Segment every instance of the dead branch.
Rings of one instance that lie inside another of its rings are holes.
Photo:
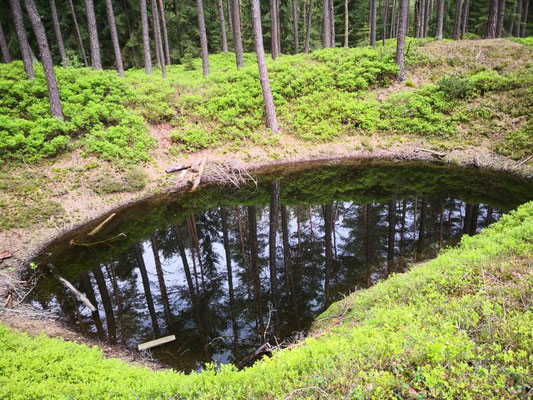
[[[126,237],[126,234],[122,233],[119,233],[119,234],[108,239],[89,243],[77,242],[73,240],[70,241],[70,245],[73,246],[77,246],[89,248],[101,244],[105,244],[109,246],[112,246],[111,242],[115,241],[121,238]]]
[[[195,161],[194,163],[188,164],[179,165],[174,167],[171,167],[165,170],[166,173],[171,173],[185,170],[190,169],[199,164],[201,162],[199,161]]]
[[[210,177],[212,177],[214,181],[224,184],[229,184],[238,188],[246,184],[251,181],[257,186],[257,181],[246,169],[238,167],[234,167],[224,164],[211,164],[210,167]]]
[[[531,160],[533,158],[533,154],[525,158],[516,164],[514,168],[517,168]]]
[[[93,312],[97,311],[96,307],[91,303],[85,295],[78,290],[67,280],[60,275],[59,272],[55,266],[51,264],[45,265],[49,268],[52,273],[59,281],[61,283],[77,298],[89,308]]]
[[[251,354],[246,357],[236,364],[237,369],[241,369],[245,367],[263,355],[268,354],[271,352],[271,347],[269,343],[264,343]]]
[[[116,216],[116,213],[113,213],[110,215],[96,227],[91,231],[88,234],[88,236],[94,236],[112,219]]]
[[[446,155],[446,153],[438,152],[433,150],[420,148],[416,148],[415,150],[421,152],[425,152],[441,158],[445,157]]]
[[[313,386],[315,387],[305,387],[296,389],[292,391],[283,398],[283,400],[288,400],[293,397],[292,396],[301,392],[312,390],[315,390],[323,396],[327,398],[332,398],[329,394],[319,387]]]
[[[207,155],[204,155],[204,156],[201,162],[198,173],[196,177],[193,185],[190,191],[193,192],[195,192],[199,185],[201,181],[205,168],[205,167],[207,160]]]

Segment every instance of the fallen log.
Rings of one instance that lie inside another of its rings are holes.
[[[147,342],[138,345],[138,349],[139,351],[144,350],[164,344],[175,340],[176,339],[175,335],[170,335]]]
[[[195,192],[199,185],[201,181],[203,174],[205,170],[205,166],[207,161],[207,155],[204,155],[199,168],[198,174],[190,191],[193,192]]]
[[[47,266],[58,281],[64,285],[70,292],[72,294],[89,308],[92,312],[96,312],[97,308],[91,303],[85,295],[78,290],[67,280],[60,275],[59,272],[55,266],[51,264],[47,264]]]
[[[264,355],[271,355],[271,352],[272,348],[269,343],[264,343],[251,354],[244,358],[239,362],[236,365],[237,369],[241,370],[242,369],[247,366],[251,365],[257,360]]]
[[[91,231],[88,234],[88,236],[92,236],[91,237],[95,235],[110,221],[116,216],[116,213],[113,213],[110,215],[96,227]]]

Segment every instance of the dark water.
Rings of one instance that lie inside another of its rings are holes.
[[[429,164],[402,164],[367,163],[347,165],[300,166],[261,176],[258,184],[236,189],[218,186],[207,187],[194,194],[159,196],[124,209],[92,239],[85,234],[101,221],[96,221],[51,244],[36,260],[41,264],[52,263],[99,308],[96,314],[71,297],[52,275],[45,275],[40,281],[32,301],[41,307],[61,314],[72,327],[86,335],[134,348],[140,343],[171,334],[176,335],[177,341],[152,349],[152,356],[171,367],[185,371],[198,370],[207,362],[238,362],[260,345],[265,337],[272,343],[291,340],[309,328],[314,320],[330,303],[355,290],[369,287],[394,272],[402,272],[413,263],[434,257],[441,248],[457,244],[463,234],[475,234],[509,210],[532,198],[532,184],[512,176],[471,169],[461,169]],[[88,248],[70,243],[89,243],[119,236],[116,240]]]

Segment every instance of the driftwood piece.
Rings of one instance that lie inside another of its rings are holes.
[[[419,148],[415,149],[420,152],[425,152],[433,155],[437,157],[444,158],[446,155],[446,153],[434,151],[434,150]]]
[[[250,365],[262,356],[265,355],[270,355],[271,353],[272,348],[270,344],[268,343],[264,343],[251,354],[246,357],[236,364],[237,369],[242,369],[245,367]]]
[[[193,192],[195,192],[199,185],[201,181],[203,174],[205,170],[205,166],[207,161],[207,155],[204,155],[204,156],[201,162],[198,173],[196,177],[193,185],[190,191]]]
[[[113,213],[110,215],[96,227],[93,230],[88,233],[88,236],[94,236],[110,221],[116,216],[116,213]]]
[[[173,167],[170,167],[164,171],[167,173],[167,174],[175,172],[184,171],[182,170],[192,169],[192,168],[200,163],[199,161],[196,161],[190,164],[181,164],[177,166]]]
[[[138,345],[138,349],[139,351],[144,350],[164,344],[175,340],[176,339],[175,335],[170,335],[147,342]]]
[[[47,264],[47,266],[58,281],[64,285],[72,294],[89,308],[93,312],[97,311],[96,307],[91,303],[85,295],[78,290],[67,280],[60,275],[59,272],[55,266],[51,264]]]
[[[73,240],[70,241],[70,245],[73,246],[78,246],[83,247],[90,248],[96,245],[103,244],[105,244],[111,247],[112,247],[111,242],[115,241],[123,237],[126,237],[126,234],[122,233],[119,233],[119,234],[108,239],[94,242],[87,243],[81,242],[77,242]]]

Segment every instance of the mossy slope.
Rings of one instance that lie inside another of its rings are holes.
[[[12,399],[43,398],[206,398],[219,399],[282,398],[292,392],[292,398],[319,398],[327,393],[331,398],[520,398],[526,396],[533,386],[533,319],[532,302],[533,272],[530,266],[533,249],[533,201],[508,215],[476,237],[465,237],[457,248],[446,250],[436,259],[413,268],[409,273],[394,276],[370,289],[354,294],[335,304],[317,320],[312,336],[290,349],[284,350],[244,371],[236,372],[232,366],[224,366],[218,372],[211,367],[201,374],[185,375],[170,371],[156,372],[130,366],[117,360],[104,359],[100,350],[41,336],[33,339],[0,326],[0,397]]]

